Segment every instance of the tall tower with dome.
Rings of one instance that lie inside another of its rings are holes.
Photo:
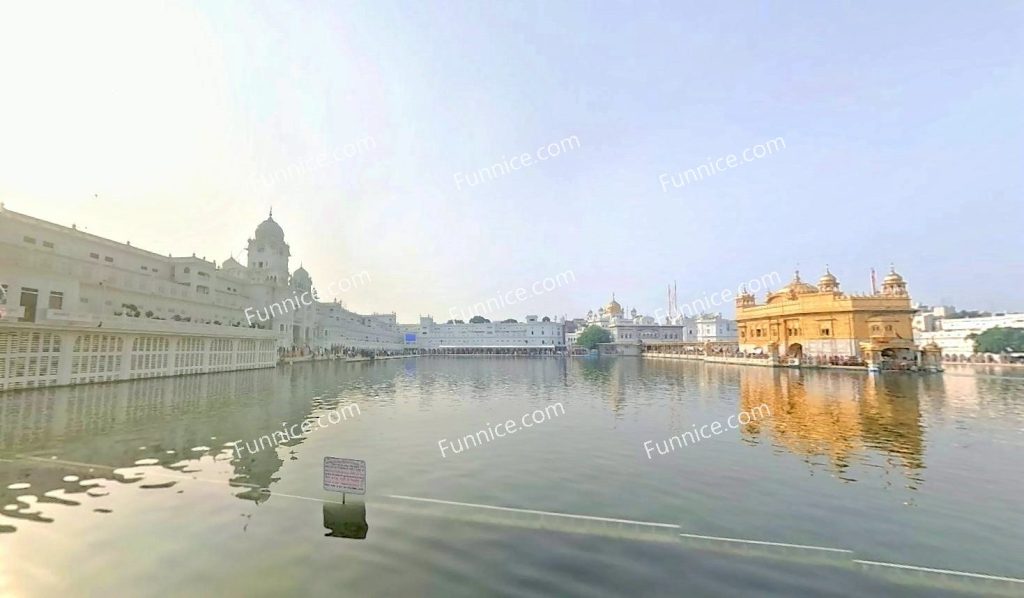
[[[247,255],[247,267],[250,273],[252,282],[276,285],[287,285],[289,281],[289,270],[288,263],[290,255],[289,245],[285,242],[283,229],[273,219],[271,208],[268,218],[257,226],[254,236],[248,240]]]
[[[274,219],[271,209],[267,219],[257,226],[254,236],[248,240],[247,253],[247,270],[250,283],[250,295],[257,306],[266,306],[283,301],[287,297],[291,296],[289,268],[290,249],[284,238],[284,231]],[[280,346],[289,346],[294,344],[295,334],[293,327],[294,315],[289,312],[272,316],[268,322],[260,322],[259,326],[277,332]]]

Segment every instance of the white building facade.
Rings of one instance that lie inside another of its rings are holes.
[[[735,321],[726,319],[719,314],[705,314],[695,317],[682,316],[677,309],[675,315],[665,317],[663,322],[652,316],[640,315],[634,307],[627,316],[613,294],[611,302],[595,311],[588,312],[586,320],[587,325],[596,325],[608,329],[615,343],[670,342],[692,343],[710,341],[736,341],[738,337],[737,329]]]
[[[166,256],[11,211],[0,204],[0,390],[5,389],[275,366],[280,351],[300,347],[312,350],[330,346],[401,349],[403,343],[393,316],[363,316],[347,311],[340,304],[315,302],[289,310],[269,308],[314,290],[308,275],[301,267],[293,278],[287,271],[290,251],[280,227],[271,217],[259,225],[249,242],[246,266],[230,257],[221,267],[203,258]],[[267,318],[251,317],[266,312]]]
[[[960,358],[967,358],[975,354],[973,337],[993,328],[1024,328],[1024,313],[998,313],[991,316],[960,318],[950,317],[956,313],[952,307],[946,306],[928,308],[922,307],[914,317],[915,338],[925,344],[933,342],[941,348],[944,356],[956,356]]]
[[[428,352],[463,352],[470,351],[478,353],[527,353],[554,354],[565,350],[564,324],[547,318],[540,319],[535,315],[528,315],[524,322],[444,323],[437,323],[429,316],[421,317],[418,325],[402,325],[406,346]]]

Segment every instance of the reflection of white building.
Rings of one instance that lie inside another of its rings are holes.
[[[948,306],[929,307],[920,305],[920,310],[914,317],[913,322],[915,339],[924,344],[933,342],[941,348],[944,355],[968,357],[974,354],[974,340],[970,337],[995,327],[1010,328],[1024,328],[1024,313],[998,313],[990,316],[963,318],[950,317],[956,314],[955,308]]]
[[[290,250],[280,226],[270,217],[259,225],[249,242],[246,266],[231,257],[221,267],[203,258],[166,256],[11,211],[0,206],[0,388],[110,380],[275,365],[278,348],[342,346],[364,348],[401,348],[401,338],[393,316],[362,316],[343,309],[340,304],[306,301],[310,305],[275,312],[266,319],[247,317],[246,310],[270,314],[269,306],[280,305],[313,290],[312,281],[302,267],[289,276]]]
[[[470,349],[492,352],[527,351],[548,353],[563,350],[565,346],[564,324],[546,318],[540,319],[535,315],[529,315],[524,322],[446,323],[437,323],[430,317],[420,317],[420,324],[400,325],[405,337],[406,346],[426,350],[453,350]]]

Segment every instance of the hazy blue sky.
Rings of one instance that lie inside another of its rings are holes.
[[[828,262],[847,291],[867,291],[869,267],[884,271],[892,260],[918,302],[953,302],[960,308],[1023,309],[1024,266],[1024,4],[1014,2],[733,3],[443,3],[200,3],[180,7],[142,3],[26,6],[7,4],[0,12],[0,197],[9,208],[158,251],[222,259],[240,252],[271,204],[293,250],[320,286],[365,270],[374,282],[341,298],[354,309],[398,312],[404,322],[426,313],[447,319],[448,307],[469,304],[571,269],[577,282],[492,315],[520,317],[526,313],[581,315],[616,292],[620,302],[647,312],[663,305],[666,285],[676,279],[681,303],[777,270],[787,281],[796,263],[813,283]],[[785,151],[664,193],[657,178],[777,137],[785,138]],[[477,186],[456,190],[452,177],[575,135],[580,148]],[[370,136],[375,148],[267,186],[263,177]]]

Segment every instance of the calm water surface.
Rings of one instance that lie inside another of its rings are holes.
[[[0,394],[0,596],[104,595],[162,596],[285,595],[477,596],[770,595],[1024,595],[1022,584],[881,567],[865,560],[1024,579],[1024,450],[1024,378],[1019,371],[958,369],[931,376],[802,371],[625,358],[605,360],[421,358],[365,364],[320,363],[265,370]],[[353,402],[360,414],[279,447],[236,458],[227,442],[252,440]],[[648,460],[642,446],[766,403],[772,416]],[[565,413],[533,427],[442,459],[438,444],[559,402]],[[324,456],[365,459],[369,475],[366,497],[323,491]],[[562,517],[544,513],[574,514],[625,521]],[[714,538],[755,540],[774,544],[731,542]],[[502,511],[452,503],[509,507]]]

